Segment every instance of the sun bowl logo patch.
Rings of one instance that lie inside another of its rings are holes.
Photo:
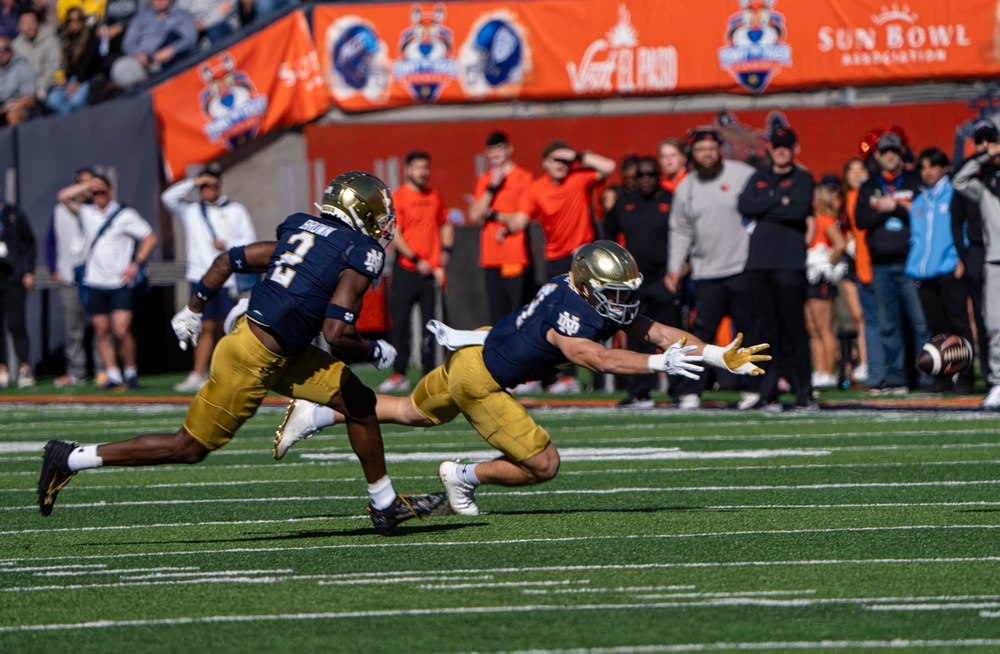
[[[337,99],[344,100],[360,94],[373,103],[384,103],[389,98],[390,62],[387,43],[380,38],[372,24],[356,16],[346,16],[337,20],[329,27],[326,37],[331,75],[329,82],[332,92]]]
[[[228,52],[223,52],[221,64],[213,66],[209,61],[201,65],[200,74],[205,86],[199,97],[201,107],[209,122],[202,128],[212,143],[222,142],[229,150],[252,140],[259,133],[268,105],[268,96],[259,93],[245,71],[236,70],[236,62]]]
[[[754,93],[760,93],[764,91],[774,76],[785,67],[791,66],[791,47],[786,42],[786,26],[783,14],[773,10],[777,0],[740,0],[740,11],[730,17],[726,33],[726,41],[728,45],[718,50],[720,67],[730,73],[743,88]]]
[[[531,67],[530,53],[523,29],[508,10],[500,10],[486,13],[476,21],[460,51],[459,60],[462,73],[460,80],[466,93],[471,96],[480,96],[503,89],[515,92],[523,79],[525,71]]]
[[[412,25],[401,33],[399,44],[400,58],[392,64],[395,78],[407,89],[412,98],[422,102],[435,102],[445,87],[458,78],[458,62],[456,57],[453,31],[443,25],[446,12],[443,4],[436,4],[432,13],[424,13],[420,5],[413,5],[411,12]]]

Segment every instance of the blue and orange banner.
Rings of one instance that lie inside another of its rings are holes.
[[[1000,46],[997,42],[998,15],[997,0],[911,0],[901,3],[872,0],[833,0],[826,2],[793,2],[789,0],[711,0],[707,2],[664,2],[660,0],[527,0],[520,2],[479,2],[352,4],[320,5],[313,9],[313,31],[326,83],[337,105],[348,111],[364,111],[420,103],[478,102],[507,99],[556,100],[717,92],[753,93],[952,79],[990,78],[1000,74]]]
[[[330,108],[330,97],[323,81],[319,60],[303,13],[295,10],[268,27],[154,88],[152,92],[154,109],[160,124],[160,136],[168,179],[184,175],[187,165],[208,161],[277,127],[302,124],[320,116]]]

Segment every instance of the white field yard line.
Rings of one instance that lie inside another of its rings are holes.
[[[834,640],[812,641],[728,642],[663,645],[619,646],[608,648],[550,649],[534,649],[530,650],[481,652],[471,651],[466,654],[679,654],[705,652],[744,651],[767,651],[786,650],[797,651],[843,650],[848,652],[871,649],[889,649],[894,650],[917,649],[923,650],[944,648],[948,649],[973,647],[978,648],[1000,646],[1000,639],[973,639],[939,640],[895,639],[891,640]]]
[[[612,541],[669,540],[681,540],[701,538],[720,538],[754,536],[781,536],[811,534],[850,533],[876,533],[914,531],[926,531],[989,530],[1000,529],[1000,525],[907,525],[887,527],[859,527],[791,530],[745,530],[725,532],[704,532],[700,533],[608,536],[590,536],[473,541],[412,542],[408,543],[387,542],[289,547],[208,549],[204,550],[136,552],[118,554],[86,555],[64,555],[45,557],[25,557],[4,559],[0,565],[36,562],[100,560],[106,561],[135,558],[158,557],[206,556],[220,554],[264,554],[274,552],[308,552],[338,550],[375,550],[393,548],[466,548],[532,544],[550,545],[568,543]],[[903,561],[950,562],[1000,561],[1000,557],[968,557],[948,559],[885,559],[872,561],[898,562]],[[663,564],[667,567],[704,567],[701,563]],[[755,562],[761,565],[772,565],[774,562]],[[710,564],[724,567],[728,564]]]
[[[1000,464],[1000,459],[969,459],[954,461],[928,461],[861,463],[822,463],[740,466],[666,467],[618,468],[591,470],[559,470],[559,476],[576,476],[662,473],[676,474],[706,472],[779,471],[788,470],[863,469],[876,468],[901,469],[916,467],[994,465]],[[211,466],[212,470],[276,470],[274,463],[261,464],[227,464]],[[284,461],[280,464],[281,470],[296,468],[315,469],[342,465],[326,462],[295,462]],[[190,469],[190,466],[165,465],[141,469],[141,474],[167,473]],[[110,467],[91,470],[85,474],[119,474],[136,473],[135,469],[124,467]],[[38,470],[0,471],[0,477],[15,476],[38,476]],[[359,476],[320,479],[325,483],[354,483],[360,480]],[[393,479],[427,479],[427,476],[401,476],[393,475]],[[23,488],[0,489],[0,492],[24,492]],[[983,444],[982,447],[991,446],[996,444]],[[34,463],[38,458],[31,458]]]
[[[308,523],[347,520],[367,519],[367,516],[357,515],[348,516],[319,516],[303,518],[244,520],[142,524],[14,530],[0,531],[0,535],[24,535],[38,533],[115,531],[141,529],[166,529],[211,526],[231,526],[235,527],[253,525]],[[734,510],[830,510],[924,508],[936,507],[950,508],[993,507],[1000,506],[1000,501],[970,501],[966,502],[879,503],[813,504],[709,505],[698,505],[697,509],[707,511]],[[491,494],[482,492],[479,496]],[[0,566],[0,573],[6,571]]]
[[[562,489],[538,491],[518,491],[508,490],[480,495],[507,496],[599,495],[701,492],[756,492],[781,491],[846,490],[880,488],[950,488],[1000,485],[1000,480],[946,480],[930,482],[884,482],[790,485],[715,486],[667,487],[642,487],[599,489]],[[313,496],[191,499],[124,501],[118,502],[60,503],[60,509],[81,508],[102,508],[122,506],[149,506],[191,504],[230,504],[272,502],[357,501],[360,496],[354,495],[337,496]],[[0,507],[0,511],[34,510],[35,505]],[[80,491],[88,490],[88,486],[79,486]]]
[[[143,620],[108,620],[74,623],[0,626],[0,633],[6,633],[92,629],[105,629],[125,627],[138,627],[278,621],[321,620],[334,620],[412,616],[470,615],[536,613],[594,612],[599,611],[630,611],[689,607],[699,605],[690,603],[663,602],[659,603],[626,603],[590,604],[574,606],[535,605],[517,606],[441,607],[418,609],[408,609],[260,615],[225,615]],[[856,641],[860,643],[871,642],[898,643],[909,642],[974,643],[978,646],[1000,645],[1000,639],[971,639],[958,641]],[[744,600],[719,600],[699,604],[710,607],[741,605],[736,603]],[[620,647],[606,650],[590,650],[620,653]],[[578,652],[581,650],[562,650],[569,652]],[[645,649],[637,649],[634,651],[650,651]],[[716,642],[715,647],[725,644]]]

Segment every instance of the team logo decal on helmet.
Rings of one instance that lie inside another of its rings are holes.
[[[611,241],[601,240],[581,246],[573,255],[569,279],[574,289],[591,304],[600,315],[622,325],[630,324],[638,314],[639,304],[639,290],[643,278],[634,257],[626,249]]]
[[[328,183],[325,189],[321,205],[317,205],[322,216],[335,219],[344,223],[356,231],[364,233],[376,240],[385,248],[394,238],[395,216],[389,189],[381,179],[369,173],[361,171],[351,171],[339,175]]]

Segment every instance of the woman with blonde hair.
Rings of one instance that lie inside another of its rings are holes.
[[[90,80],[100,69],[99,43],[95,34],[87,24],[83,11],[77,6],[68,10],[59,31],[62,49],[63,73],[56,85],[48,94],[45,101],[47,108],[54,113],[68,113],[86,106],[89,98]]]
[[[833,175],[825,175],[814,189],[815,232],[807,252],[807,298],[805,306],[806,324],[809,333],[813,360],[812,384],[814,388],[832,388],[837,386],[837,379],[833,372],[836,367],[838,344],[833,328],[833,303],[836,292],[836,284],[846,272],[846,266],[840,262],[846,243],[837,218],[842,205],[839,180]]]

